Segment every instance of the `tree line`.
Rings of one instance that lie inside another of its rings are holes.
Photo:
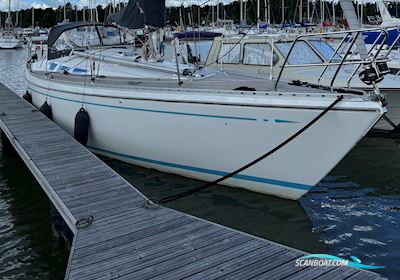
[[[188,7],[167,7],[166,12],[166,22],[172,25],[180,24],[180,15],[182,15],[182,21],[187,25],[210,24],[216,17],[216,13],[217,9],[207,5],[200,7],[196,5]],[[285,0],[285,18],[282,19],[281,0],[269,0],[271,9],[271,23],[294,22],[299,22],[299,11],[298,6],[300,0]],[[62,22],[64,18],[64,6],[59,6],[58,8],[34,9],[34,16],[35,26],[39,26],[44,28],[48,28]],[[91,18],[96,21],[96,15],[95,10],[91,13],[89,9],[78,9],[67,2],[66,7],[66,18],[71,22],[84,20],[89,21]],[[218,18],[223,19],[230,19],[237,23],[240,21],[240,5],[239,1],[235,1],[228,5],[220,5]],[[12,12],[12,17],[14,25],[24,28],[32,26],[32,8],[18,11],[18,20],[16,12]],[[246,7],[246,14],[247,24],[251,25],[257,21],[257,0],[248,0]],[[106,6],[104,7],[100,6],[96,6],[98,22],[105,22],[108,15],[112,12],[119,10],[122,6],[116,7]],[[369,4],[364,7],[364,15],[374,15],[377,11],[375,5]],[[325,17],[329,19],[333,12],[332,5],[326,2],[325,11]],[[315,8],[311,7],[310,10],[314,10],[313,15],[317,20],[320,16],[320,7],[318,2]],[[7,16],[7,11],[0,12],[1,21],[1,26],[3,26]],[[265,1],[261,1],[261,20],[264,20]],[[336,7],[336,18],[340,19],[342,14],[339,4]],[[394,5],[388,8],[393,15],[396,11]],[[303,19],[306,15],[307,7],[303,5]],[[212,13],[214,10],[214,17]]]

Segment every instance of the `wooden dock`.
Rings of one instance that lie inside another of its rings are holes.
[[[179,212],[165,207],[145,208],[146,197],[54,123],[48,119],[32,106],[0,83],[0,128],[36,178],[73,233],[74,237],[65,279],[216,279],[366,279],[382,279],[378,274],[348,267],[295,267],[295,260],[306,253]],[[93,221],[84,228],[84,223],[93,217]]]

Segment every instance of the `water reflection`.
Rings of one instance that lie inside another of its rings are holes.
[[[5,279],[63,279],[68,258],[69,253],[65,246],[60,246],[58,239],[54,237],[52,231],[49,204],[47,197],[23,163],[20,159],[11,158],[1,153],[0,156],[0,278]]]

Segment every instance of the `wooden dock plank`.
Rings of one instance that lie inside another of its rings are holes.
[[[319,267],[307,267],[306,269],[300,270],[295,273],[291,275],[290,274],[290,279],[296,280],[305,279],[314,279],[319,277],[327,273],[337,269],[337,267],[329,266],[323,266]],[[293,261],[293,265],[294,267],[294,263]]]
[[[143,252],[137,252],[137,257],[134,261],[130,256],[134,254],[122,255],[119,259],[108,260],[104,266],[110,266],[111,269],[106,270],[105,272],[104,267],[100,268],[98,272],[93,273],[92,271],[87,279],[106,279],[110,277],[110,275],[117,275],[121,277],[129,274],[129,279],[142,279],[132,275],[135,273],[143,273],[150,272],[158,268],[162,263],[167,261],[176,256],[185,256],[185,258],[190,257],[193,262],[197,251],[201,254],[211,253],[215,251],[222,250],[229,247],[235,242],[245,241],[245,239],[239,234],[227,231],[223,234],[219,234],[215,236],[209,235],[201,240],[201,243],[195,244],[198,240],[194,240],[192,244],[184,244],[178,248],[171,248],[168,250],[163,250],[163,248],[155,248],[158,253],[151,254],[148,258]],[[86,279],[82,273],[78,273],[76,279]],[[74,272],[72,269],[71,274],[72,276]],[[212,247],[214,250],[210,251]]]
[[[257,279],[259,280],[267,278],[273,280],[277,280],[291,276],[296,273],[304,269],[306,269],[306,267],[301,267],[297,266],[296,267],[294,262],[288,262],[284,264],[268,271],[257,276],[251,279]]]
[[[299,252],[295,251],[290,251],[286,249],[278,253],[263,259],[253,264],[249,265],[238,271],[235,271],[224,276],[224,279],[250,279],[273,269],[280,266],[285,264],[303,255]]]
[[[285,250],[285,249],[281,247],[274,244],[267,244],[267,246],[260,248],[249,253],[244,256],[233,262],[224,263],[213,267],[208,268],[208,269],[190,276],[186,278],[195,280],[212,279],[223,278],[227,274],[240,270],[249,265],[256,263],[262,259],[269,257],[273,257],[274,255],[279,253]]]
[[[250,254],[254,251],[267,247],[269,245],[262,241],[253,239],[247,242],[237,246],[233,245],[229,249],[221,251],[217,253],[204,258],[199,262],[197,261],[186,264],[177,258],[169,261],[179,263],[179,268],[178,266],[174,269],[166,273],[164,269],[156,276],[152,275],[151,277],[155,279],[176,279],[179,277],[188,277],[192,275],[206,270],[222,264],[235,263],[235,259],[239,258],[246,255],[246,254]],[[174,268],[171,265],[170,268]]]
[[[126,268],[127,264],[136,268],[139,270],[143,267],[150,265],[148,262],[156,263],[162,260],[168,260],[167,254],[171,254],[175,256],[192,251],[200,246],[204,245],[204,240],[207,240],[208,244],[221,241],[225,238],[235,235],[235,233],[212,229],[204,230],[204,228],[199,228],[190,233],[190,238],[180,239],[182,240],[170,239],[174,241],[166,243],[162,246],[158,243],[152,243],[148,246],[142,247],[138,244],[137,250],[120,254],[118,258],[120,259],[119,263],[119,267],[115,265],[111,265],[108,260],[98,263],[98,273],[104,274],[108,267],[111,267],[117,271],[122,268]],[[133,236],[126,236],[130,238],[124,243],[128,245],[132,242],[133,247],[136,243],[137,238]],[[138,239],[141,241],[152,239],[151,236],[142,236]],[[103,256],[104,246],[100,246],[102,247],[98,254]],[[159,235],[163,235],[165,233],[159,233]],[[130,255],[132,257],[126,260]],[[105,254],[109,255],[106,251]],[[113,249],[110,246],[109,249]],[[95,277],[97,275],[91,275]]]
[[[0,83],[0,127],[8,138],[64,219],[74,234],[74,238],[66,274],[66,279],[136,279],[154,278],[159,279],[213,279],[217,278],[230,279],[337,279],[380,279],[379,274],[346,267],[294,267],[294,261],[305,253],[197,218],[165,207],[146,207],[145,203],[147,199],[124,179],[31,105],[24,101]],[[93,223],[84,228],[77,228],[75,224],[79,219],[86,218],[90,215],[94,217]]]
[[[378,274],[370,273],[366,271],[361,271],[345,279],[348,280],[374,280],[383,279]]]
[[[82,247],[77,249],[73,259],[75,269],[88,264],[104,261],[108,259],[130,254],[136,250],[142,253],[141,257],[147,256],[159,252],[157,251],[148,250],[148,248],[164,247],[163,242],[168,242],[168,247],[171,242],[171,240],[176,241],[175,245],[180,245],[198,238],[200,238],[214,234],[218,234],[219,230],[209,227],[209,225],[197,221],[192,223],[187,223],[185,218],[181,218],[167,224],[142,231],[143,234],[129,235],[123,240],[125,241],[118,244],[112,243],[106,243],[96,244],[96,248],[89,247],[90,250],[83,249]],[[145,234],[151,232],[151,236]],[[175,240],[175,238],[180,238],[180,240]],[[169,233],[165,234],[166,230]],[[177,231],[182,231],[178,233]]]
[[[353,269],[349,267],[338,267],[338,268],[327,273],[318,278],[321,280],[339,280],[344,278],[345,277],[349,277],[359,273],[359,270]]]
[[[141,252],[141,241],[147,239],[148,236],[134,236],[136,237],[131,236],[131,239],[124,244],[120,246],[115,246],[111,248],[102,249],[106,251],[98,251],[91,254],[87,254],[80,256],[75,257],[73,260],[74,265],[74,269],[78,269],[81,267],[115,258],[124,256],[128,256],[135,252]],[[174,228],[178,228],[182,230],[189,231],[193,232],[196,231],[196,236],[199,236],[209,234],[209,231],[200,224],[194,222],[188,223],[185,217],[181,217],[172,221],[164,227],[159,227],[157,231],[153,231],[155,235],[160,236],[164,236],[160,230],[169,231]],[[161,239],[154,240],[150,238],[154,244],[158,244],[158,246],[162,246]],[[189,226],[192,229],[188,229]]]
[[[252,247],[255,243],[259,246],[258,242],[246,236],[242,235],[236,235],[225,239],[219,242],[211,244],[202,248],[195,250],[177,257],[171,258],[165,261],[159,262],[155,265],[149,266],[146,268],[138,271],[127,273],[123,271],[120,271],[121,279],[141,279],[152,278],[175,269],[178,269],[185,265],[195,263],[201,265],[205,259],[209,258],[210,256],[219,254],[223,255],[227,253],[233,253],[235,249],[240,249],[245,250],[248,246]]]

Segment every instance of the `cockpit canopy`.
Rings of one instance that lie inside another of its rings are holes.
[[[87,22],[76,22],[73,23],[57,25],[50,30],[48,37],[48,58],[49,60],[68,55],[74,49],[86,49],[94,47],[103,46],[120,45],[125,43],[124,39],[119,27],[112,25],[107,25],[99,23]]]

